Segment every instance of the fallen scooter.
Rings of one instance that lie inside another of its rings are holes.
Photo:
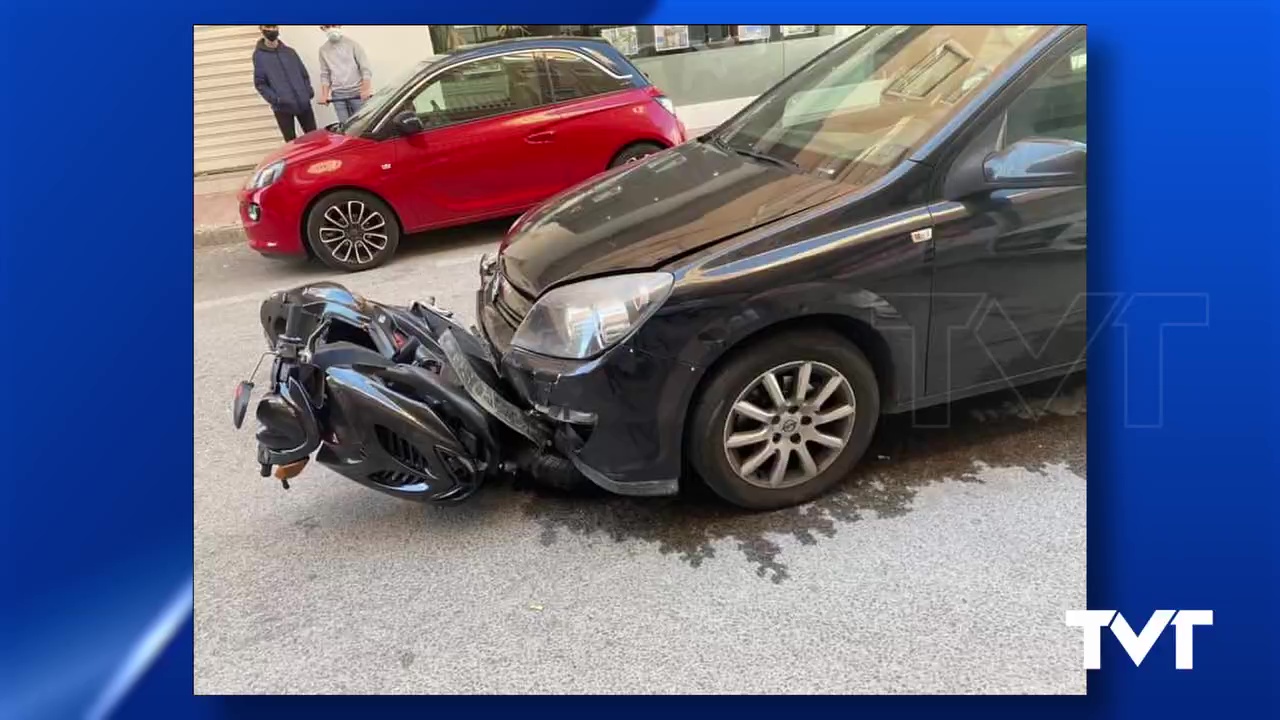
[[[236,386],[232,410],[234,427],[242,427],[255,389],[254,379],[267,356],[272,358],[268,383],[256,409],[257,458],[262,477],[274,476],[285,488],[313,460],[364,486],[407,500],[444,503],[465,500],[490,478],[522,471],[539,483],[559,487],[574,487],[586,482],[565,453],[574,440],[530,408],[519,406],[498,372],[492,352],[483,338],[461,326],[429,300],[402,307],[372,302],[336,283],[320,282],[274,293],[261,304],[260,318],[268,347],[250,378]]]

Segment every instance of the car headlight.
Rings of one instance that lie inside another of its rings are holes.
[[[674,279],[670,273],[638,273],[592,279],[553,289],[536,302],[517,330],[512,341],[513,345],[532,352],[565,359],[586,359],[601,353],[625,339],[661,306],[670,294]]]
[[[254,175],[249,184],[249,189],[258,189],[266,187],[280,178],[283,173],[285,166],[285,161],[280,160],[263,167]]]

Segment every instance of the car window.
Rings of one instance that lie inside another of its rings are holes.
[[[1017,63],[1053,28],[1036,26],[901,26],[872,26],[837,45],[754,101],[738,116],[716,131],[713,137],[726,148],[746,154],[761,154],[786,162],[801,171],[857,186],[870,184],[891,171],[938,132],[1005,69]]]
[[[1004,139],[1005,146],[1030,137],[1045,137],[1087,142],[1086,103],[1086,47],[1082,42],[1055,64],[1015,100],[1008,109]]]
[[[618,91],[630,87],[629,81],[611,76],[595,64],[574,53],[562,51],[547,51],[544,55],[546,61],[553,101],[558,102]]]
[[[913,100],[921,100],[929,97],[940,84],[953,75],[968,63],[972,61],[972,57],[957,42],[947,41],[937,47],[913,66],[898,76],[885,90],[885,94],[894,95]]]
[[[415,80],[417,76],[424,72],[432,65],[444,59],[440,56],[431,56],[413,65],[389,82],[379,84],[378,88],[359,110],[352,114],[346,123],[340,125],[340,131],[351,136],[359,136],[366,132],[376,117],[404,90],[406,85]]]
[[[545,104],[537,73],[535,59],[532,53],[499,57],[472,62],[442,73],[411,99],[412,108],[428,127],[465,122],[531,109]]]

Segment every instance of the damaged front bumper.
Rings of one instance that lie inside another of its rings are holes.
[[[364,486],[409,500],[443,502],[463,500],[494,475],[521,472],[544,484],[566,487],[588,480],[610,491],[630,495],[668,495],[677,491],[677,479],[619,479],[616,474],[597,469],[582,456],[597,415],[554,403],[565,390],[590,393],[594,383],[611,381],[607,374],[587,380],[594,368],[576,368],[527,367],[528,358],[501,357],[489,332],[467,330],[431,302],[392,306],[370,301],[334,283],[316,283],[273,294],[262,304],[261,321],[273,361],[270,382],[256,409],[258,458],[263,476],[274,474],[285,485],[311,459]],[[248,381],[237,388],[234,415],[238,427],[254,386]]]

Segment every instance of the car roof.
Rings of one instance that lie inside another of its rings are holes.
[[[498,40],[461,46],[440,56],[441,62],[433,66],[438,67],[503,53],[524,50],[553,49],[565,49],[585,51],[597,62],[608,66],[608,69],[621,76],[636,75],[635,70],[623,56],[606,39],[589,36],[538,36],[532,37]]]
[[[531,37],[495,40],[478,43],[463,45],[450,52],[451,56],[489,51],[495,49],[507,50],[530,49],[548,47],[578,47],[584,45],[590,45],[597,46],[602,45],[613,47],[605,38],[590,36],[537,36]]]

